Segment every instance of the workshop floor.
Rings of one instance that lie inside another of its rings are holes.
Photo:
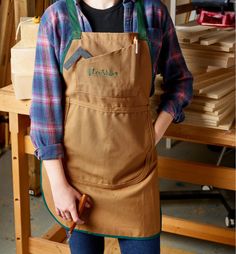
[[[14,231],[13,208],[12,186],[11,171],[11,154],[9,150],[0,157],[0,254],[15,254]],[[166,201],[162,202],[162,209],[164,214],[171,215],[182,218],[191,219],[197,221],[205,222],[224,227],[224,219],[227,214],[224,208],[220,202],[216,200],[188,200],[184,201]],[[174,235],[162,233],[161,238],[162,250],[162,254],[234,254],[234,248],[227,246]],[[181,159],[192,160],[203,162],[216,163],[220,152],[212,151],[208,149],[206,145],[188,143],[184,142],[174,142],[172,149],[165,149],[165,139],[162,139],[157,148],[160,155],[166,155]],[[32,236],[39,236],[49,229],[53,223],[52,219],[45,208],[41,197],[37,198],[30,196],[32,231]],[[200,189],[200,186],[195,186],[178,182],[168,181],[161,181],[161,190]],[[236,153],[232,151],[226,154],[223,158],[221,165],[234,167],[235,163],[234,158]],[[230,200],[232,207],[234,204],[234,194],[229,192],[225,193]],[[111,241],[111,250],[109,254],[114,254],[118,253],[117,249]]]

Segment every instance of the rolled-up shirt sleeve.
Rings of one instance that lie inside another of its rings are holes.
[[[36,50],[35,67],[32,88],[32,102],[30,110],[31,125],[30,132],[30,136],[35,149],[35,154],[37,158],[42,160],[53,159],[57,159],[64,156],[64,152],[62,143],[63,131],[63,113],[62,94],[63,80],[53,44],[52,39],[53,38],[52,31],[50,32],[48,28],[48,25],[44,19],[42,19],[39,28]]]
[[[163,82],[161,87],[163,91],[160,97],[160,103],[157,112],[165,111],[171,114],[173,118],[173,123],[178,123],[183,122],[185,118],[184,109],[191,102],[193,95],[193,79],[192,75],[188,69],[184,58],[182,54],[181,49],[177,37],[174,25],[168,12],[165,6],[165,10],[166,9],[163,21],[163,30],[162,45],[157,66],[157,73],[161,73],[163,77]]]

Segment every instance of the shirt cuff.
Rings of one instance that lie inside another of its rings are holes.
[[[56,144],[40,147],[35,150],[34,155],[40,160],[50,160],[54,159],[63,158],[64,156],[64,150],[62,144],[58,143],[60,144]]]
[[[176,124],[183,122],[185,119],[185,115],[183,109],[179,107],[178,109],[172,107],[171,102],[170,104],[166,103],[164,103],[166,104],[162,106],[160,105],[157,110],[158,115],[161,111],[164,111],[172,115],[173,119],[172,122]]]

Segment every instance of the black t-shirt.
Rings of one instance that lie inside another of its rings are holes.
[[[93,33],[94,32],[124,32],[124,12],[123,1],[120,1],[115,5],[107,9],[102,10],[93,8],[88,5],[83,1],[80,1],[81,10],[88,20],[92,28]]]

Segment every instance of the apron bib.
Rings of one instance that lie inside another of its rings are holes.
[[[136,8],[138,16],[139,33],[103,33],[81,32],[75,5],[73,0],[67,0],[67,5],[73,29],[73,36],[62,65],[62,73],[66,84],[65,97],[64,138],[65,157],[63,161],[65,173],[69,183],[80,192],[88,194],[93,199],[93,205],[85,224],[75,228],[78,230],[104,236],[145,238],[154,237],[160,232],[160,207],[157,164],[157,155],[155,147],[155,136],[149,104],[149,97],[152,81],[152,65],[150,53],[145,27],[141,1],[136,1]],[[45,201],[49,210],[55,219],[63,226],[67,228],[71,226],[71,222],[64,221],[56,215],[49,180],[44,166],[42,166],[42,190]]]

